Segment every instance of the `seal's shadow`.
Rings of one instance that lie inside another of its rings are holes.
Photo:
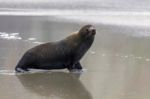
[[[54,96],[59,97],[61,97],[61,99],[92,99],[91,95],[86,89],[83,84],[79,81],[80,74],[71,73],[59,72],[53,72],[49,73],[37,73],[27,74],[17,75],[18,78],[24,87],[28,90],[38,94],[39,95],[50,97]]]

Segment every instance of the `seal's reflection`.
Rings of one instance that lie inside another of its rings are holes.
[[[32,92],[34,92],[38,94],[39,95],[50,97],[61,97],[63,99],[92,99],[91,95],[90,94],[86,89],[83,84],[79,81],[80,74],[73,73],[57,72],[52,72],[50,73],[37,73],[27,74],[17,75],[18,78],[21,82],[24,87]]]

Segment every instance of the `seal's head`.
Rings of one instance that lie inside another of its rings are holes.
[[[79,35],[84,38],[89,38],[94,37],[96,33],[96,29],[91,25],[86,25],[82,27],[79,32]]]

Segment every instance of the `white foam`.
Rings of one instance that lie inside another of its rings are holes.
[[[0,32],[0,38],[4,39],[13,40],[21,40],[22,39],[19,35],[19,33],[12,33]]]
[[[90,51],[91,54],[96,54],[96,52],[94,51]]]
[[[0,75],[16,75],[16,72],[13,70],[0,70]]]
[[[42,44],[44,42],[34,41],[36,42],[31,42],[37,44]]]
[[[147,59],[144,60],[148,62],[150,61],[150,60],[148,57]]]
[[[32,41],[36,40],[36,38],[28,38],[28,40]]]
[[[60,9],[48,9],[50,10],[42,9],[16,9],[7,8],[3,11],[0,11],[0,15],[10,15],[15,16],[13,15],[18,16],[16,15],[21,16],[42,16],[55,15],[59,15],[63,16],[61,15],[65,16],[63,15],[67,16],[65,15],[80,16],[84,16],[88,15],[91,16],[102,15],[111,16],[109,15],[118,16],[150,16],[150,12],[148,11],[141,11],[143,12],[139,11],[104,11],[92,9],[90,10],[89,8],[88,10],[82,9],[62,9],[64,10]]]

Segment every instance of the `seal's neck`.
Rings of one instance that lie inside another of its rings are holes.
[[[91,46],[94,40],[94,38],[89,38],[91,39],[84,40],[79,43],[78,42],[78,46],[74,49],[75,54],[74,52],[74,55],[76,57],[76,61],[80,60],[88,50]]]

